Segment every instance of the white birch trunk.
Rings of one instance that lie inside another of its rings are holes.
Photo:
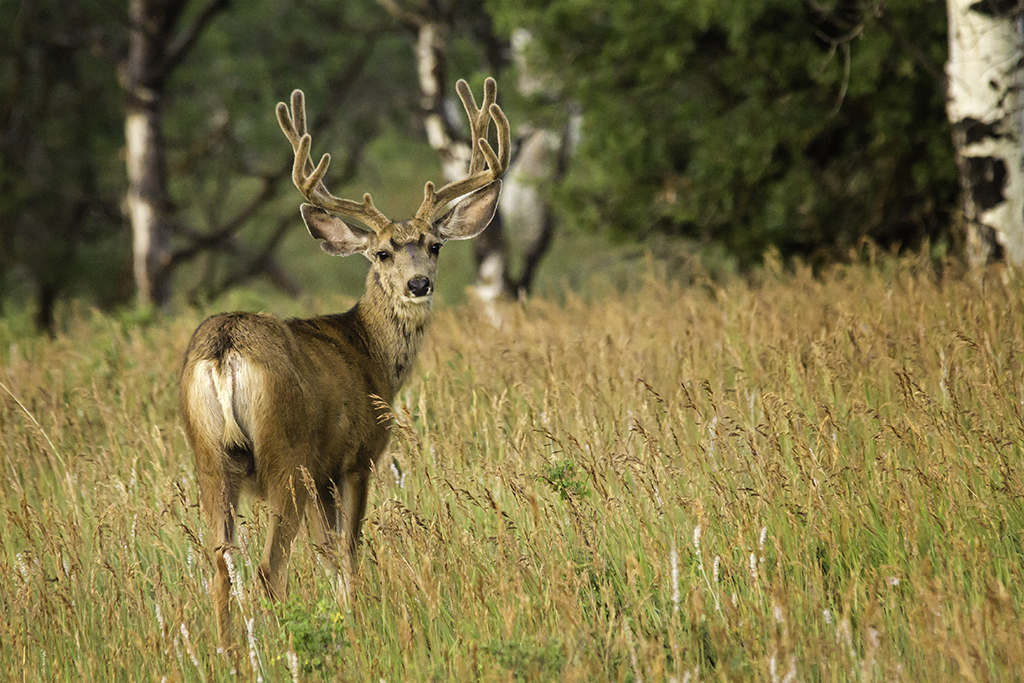
[[[439,153],[445,182],[454,182],[464,177],[469,166],[472,150],[470,145],[453,138],[446,115],[442,81],[447,77],[445,63],[448,46],[448,29],[440,23],[427,21],[420,26],[417,38],[416,53],[419,80],[423,100],[424,122],[429,144]]]
[[[472,148],[469,142],[457,139],[453,133],[443,91],[444,82],[447,77],[448,26],[432,19],[424,19],[418,28],[416,54],[424,115],[424,123],[429,143],[437,152],[441,161],[443,175],[447,183],[464,178],[472,157]],[[500,215],[496,215],[487,229],[476,241],[477,280],[470,291],[482,302],[492,321],[497,325],[500,319],[494,304],[508,292],[507,247]],[[504,204],[506,192],[504,188],[498,205]]]
[[[162,151],[156,148],[160,144],[157,114],[146,110],[130,112],[126,117],[126,161],[128,180],[126,207],[133,234],[133,264],[138,303],[143,306],[163,305],[167,300],[166,263],[169,256],[169,237],[166,225],[162,161]]]
[[[169,298],[168,272],[167,265],[170,255],[169,201],[161,116],[167,64],[174,22],[171,17],[178,16],[186,0],[128,0],[129,33],[128,52],[120,70],[120,79],[127,96],[125,128],[128,187],[124,203],[133,234],[133,261],[138,303],[143,306],[164,306]]]
[[[947,0],[949,31],[949,59],[947,65],[947,114],[953,129],[953,139],[961,182],[962,204],[966,223],[968,260],[972,267],[1001,259],[1018,266],[1024,265],[1024,150],[1021,143],[1024,136],[1024,69],[1024,36],[1015,3],[986,0]]]

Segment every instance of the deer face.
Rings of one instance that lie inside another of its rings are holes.
[[[408,224],[396,224],[394,230],[389,230],[372,240],[370,245],[363,253],[371,260],[375,281],[393,302],[414,305],[426,304],[431,301],[434,290],[438,256],[443,242],[433,231],[422,232],[408,230]]]
[[[494,214],[501,187],[500,180],[466,196],[446,214],[430,224],[420,218],[384,225],[374,232],[359,229],[325,210],[309,204],[302,204],[301,212],[308,230],[314,238],[323,240],[322,247],[328,254],[346,256],[360,252],[371,261],[371,279],[396,306],[429,304],[434,293],[438,255],[445,241],[473,238],[486,228]]]

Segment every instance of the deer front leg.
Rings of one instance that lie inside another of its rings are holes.
[[[332,480],[325,485],[318,488],[316,499],[310,501],[307,513],[307,525],[314,544],[326,561],[325,567],[333,576],[339,549],[337,542],[342,532],[340,508],[338,502],[340,491]]]
[[[347,472],[343,475],[341,492],[342,514],[342,523],[345,533],[345,547],[349,569],[354,575],[357,568],[357,548],[368,497],[369,479],[369,471],[355,470]]]

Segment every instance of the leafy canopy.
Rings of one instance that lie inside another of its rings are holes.
[[[533,36],[531,57],[536,68],[552,76],[559,98],[578,105],[583,117],[580,147],[565,184],[555,194],[563,217],[579,225],[633,235],[660,230],[723,243],[746,262],[757,258],[768,245],[778,245],[784,253],[841,252],[865,235],[882,243],[912,244],[943,237],[956,197],[956,178],[946,119],[941,71],[945,55],[945,16],[923,0],[887,3],[845,2],[677,0],[491,0],[490,7],[501,30],[528,29]]]

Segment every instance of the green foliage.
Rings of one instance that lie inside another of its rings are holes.
[[[183,222],[201,232],[212,232],[245,209],[264,189],[265,178],[276,177],[271,200],[250,216],[238,236],[239,248],[210,251],[200,256],[182,280],[188,298],[204,300],[218,294],[223,282],[258,261],[262,250],[279,238],[283,244],[303,242],[304,255],[316,257],[297,212],[301,198],[290,181],[291,149],[278,126],[274,110],[296,88],[304,90],[315,158],[330,152],[333,160],[325,182],[338,194],[356,171],[370,179],[387,173],[365,149],[384,132],[407,127],[411,114],[404,105],[407,94],[417,86],[410,46],[382,8],[372,0],[340,3],[323,0],[298,3],[253,2],[234,4],[206,29],[187,62],[178,69],[169,87],[171,97],[167,120],[168,138],[173,141],[171,167],[179,171],[170,178],[170,190]],[[377,201],[386,212],[388,203]]]
[[[304,237],[289,173],[291,150],[278,127],[273,108],[297,87],[306,91],[316,155],[331,151],[335,158],[328,179],[334,189],[360,166],[363,150],[383,129],[408,127],[407,93],[416,89],[416,75],[409,42],[374,0],[341,3],[318,0],[287,4],[261,1],[228,4],[205,27],[167,78],[162,116],[175,249],[191,246],[197,235],[219,232],[239,218],[242,231],[207,242],[198,254],[174,262],[186,272],[178,280],[189,299],[204,300],[250,269],[259,269],[282,235]],[[127,3],[0,0],[0,128],[0,304],[37,299],[41,309],[68,295],[106,307],[129,301],[133,292],[130,231],[120,206],[126,189],[123,92],[117,77],[127,42]],[[195,0],[183,0],[178,37],[206,4]],[[388,170],[370,167],[367,175],[386,175]]]
[[[83,297],[104,302],[118,300],[130,279],[129,242],[125,242],[118,207],[124,182],[124,163],[117,155],[123,142],[124,120],[114,66],[100,48],[102,35],[84,30],[93,14],[102,13],[112,25],[124,24],[123,12],[112,11],[107,2],[86,0],[69,4],[53,0],[29,2],[0,1],[0,121],[0,307],[8,297],[51,296],[68,289]]]
[[[563,645],[557,640],[547,641],[496,641],[483,647],[484,652],[492,656],[501,667],[511,673],[513,680],[529,682],[536,681],[562,681],[561,673],[565,664],[565,655]]]
[[[284,640],[282,647],[290,650],[297,656],[301,670],[307,673],[328,671],[337,668],[331,663],[336,661],[340,651],[347,645],[344,632],[344,616],[335,601],[322,599],[314,605],[309,605],[304,598],[294,594],[277,607]]]
[[[588,496],[590,492],[584,479],[585,473],[578,471],[576,462],[568,457],[557,462],[549,463],[545,466],[542,478],[551,488],[554,492],[558,493],[562,500],[567,500],[571,497],[578,500]]]
[[[535,36],[533,56],[559,86],[559,98],[528,98],[503,85],[503,103],[512,119],[559,127],[569,102],[583,113],[582,145],[555,197],[562,221],[632,238],[658,231],[695,238],[729,270],[758,260],[769,244],[787,254],[838,254],[865,236],[883,244],[915,245],[929,239],[940,254],[949,248],[948,221],[956,190],[942,88],[946,17],[923,0],[902,0],[881,5],[860,0],[742,2],[659,0],[599,2],[595,0],[490,0],[485,9],[460,1],[447,5],[454,15],[449,71],[475,84],[502,67],[508,55],[492,31],[527,26]],[[294,254],[285,269],[312,292],[337,287],[313,257],[296,213],[297,196],[287,180],[288,149],[274,120],[273,107],[297,86],[305,90],[314,125],[314,155],[332,151],[331,188],[358,194],[369,187],[385,212],[403,216],[422,188],[424,168],[436,180],[437,156],[423,143],[411,94],[418,88],[410,37],[375,0],[342,3],[320,0],[291,4],[256,1],[230,4],[208,24],[167,81],[165,124],[176,249],[245,215],[241,232],[183,266],[178,288],[192,301],[207,301],[250,269],[259,270],[267,253]],[[125,7],[95,0],[0,2],[0,96],[0,305],[38,299],[41,311],[63,295],[107,307],[132,298],[131,241],[120,205],[125,190],[123,96],[116,74],[127,41]],[[342,285],[357,293],[363,278],[345,263]],[[184,3],[186,24],[204,5],[193,0]],[[266,191],[271,199],[250,214],[245,209]],[[359,183],[343,188],[341,180],[358,167]]]
[[[533,56],[539,70],[556,75],[563,100],[577,102],[583,115],[581,148],[557,197],[562,217],[571,223],[627,235],[645,235],[653,229],[723,243],[748,265],[774,244],[785,254],[842,254],[865,235],[880,243],[912,245],[945,239],[956,194],[956,176],[944,106],[945,15],[926,0],[906,0],[882,4],[856,0],[809,3],[799,0],[744,2],[657,0],[606,2],[570,0],[491,0],[489,5],[502,29],[526,27],[534,34]]]

